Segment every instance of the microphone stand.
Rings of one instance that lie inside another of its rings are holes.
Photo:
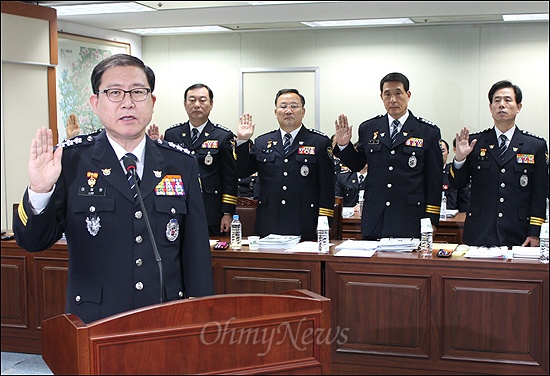
[[[137,183],[136,175],[137,175],[135,167],[133,168],[128,168],[131,172],[132,177],[134,181],[138,196],[142,209],[142,213],[143,213],[147,228],[151,241],[156,260],[158,264],[160,275],[160,301],[162,304],[163,300],[163,273],[162,262],[160,254],[158,250],[157,245],[155,240],[147,213],[143,200],[142,194],[140,189]]]

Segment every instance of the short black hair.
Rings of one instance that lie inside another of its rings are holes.
[[[155,75],[152,69],[144,64],[143,61],[136,57],[126,54],[115,54],[99,62],[94,68],[91,75],[91,82],[93,93],[98,94],[101,83],[102,77],[106,70],[120,66],[134,66],[142,69],[146,75],[149,87],[153,93],[155,86]]]
[[[440,139],[440,142],[444,143],[447,149],[447,153],[448,152],[450,151],[449,146],[449,145],[444,139]]]
[[[275,105],[277,105],[278,98],[282,95],[284,94],[291,93],[298,95],[300,98],[302,103],[302,107],[306,108],[305,107],[305,99],[303,95],[299,93],[300,92],[296,89],[282,89],[278,91],[275,98]]]
[[[193,90],[202,88],[206,88],[208,92],[210,100],[211,101],[213,101],[213,95],[214,97],[213,91],[206,85],[201,83],[197,83],[190,86],[185,90],[184,95],[184,100],[188,99],[187,98],[187,95],[190,90]]]
[[[492,103],[495,92],[501,89],[506,88],[511,88],[514,90],[516,103],[518,104],[522,103],[522,93],[521,89],[510,81],[506,80],[502,80],[497,82],[493,85],[489,91],[488,96],[489,102]]]
[[[404,89],[404,90],[408,92],[409,90],[409,81],[407,77],[404,74],[396,72],[392,72],[383,77],[381,81],[380,82],[380,91],[382,94],[384,83],[393,81],[397,81],[403,83]]]

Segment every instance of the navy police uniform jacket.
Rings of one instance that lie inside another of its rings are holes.
[[[455,209],[461,212],[466,212],[468,207],[470,193],[470,189],[469,184],[465,187],[458,190],[454,188],[450,187],[449,178],[450,168],[453,162],[446,164],[445,168],[443,172],[443,186],[442,188],[447,200],[446,203],[446,209]]]
[[[507,246],[521,245],[529,235],[539,237],[541,225],[545,218],[546,199],[548,192],[548,149],[544,139],[521,130],[517,127],[502,160],[500,156],[499,145],[494,127],[470,135],[470,142],[474,139],[478,140],[462,167],[458,169],[451,167],[449,178],[451,186],[460,189],[471,181],[470,201],[464,227],[463,242],[470,245]]]
[[[160,303],[161,291],[164,301],[214,294],[210,246],[204,210],[198,178],[198,165],[196,159],[179,147],[173,147],[162,141],[154,141],[146,136],[144,173],[139,184],[145,208],[133,196],[128,180],[103,130],[98,135],[78,136],[63,143],[62,170],[49,203],[41,214],[35,215],[28,202],[28,192],[25,193],[13,221],[15,237],[19,246],[31,252],[47,250],[65,234],[69,253],[69,262],[66,298],[66,312],[75,314],[86,323],[119,313],[149,305]],[[163,285],[161,289],[159,268],[144,218],[144,209],[148,216],[162,261]]]
[[[262,237],[272,234],[287,235],[300,235],[302,240],[315,240],[318,216],[328,216],[330,221],[333,215],[335,198],[334,193],[335,177],[330,138],[318,131],[309,129],[302,125],[302,127],[293,141],[287,155],[284,154],[281,133],[279,129],[258,136],[253,144],[249,141],[237,147],[238,176],[248,176],[257,171],[260,185],[255,228],[255,232]]]
[[[368,162],[368,173],[365,179],[365,189],[361,230],[364,239],[374,240],[386,237],[420,237],[420,223],[422,218],[426,217],[431,219],[432,224],[437,225],[439,221],[443,167],[439,142],[441,138],[439,128],[434,124],[424,119],[415,117],[409,110],[409,116],[398,135],[394,146],[392,146],[388,121],[388,115],[381,115],[363,122],[359,127],[359,140],[356,148],[350,143],[342,152],[336,147],[335,154],[353,171],[360,171]]]
[[[358,202],[359,196],[359,191],[364,188],[365,182],[363,181],[360,185],[357,172],[353,172],[344,166],[340,172],[336,175],[336,179],[335,196],[339,196],[343,198],[343,207],[351,207],[355,206]]]
[[[165,131],[164,140],[173,142],[190,150],[197,159],[199,163],[200,180],[202,185],[203,199],[209,226],[215,226],[219,227],[221,219],[224,213],[233,215],[236,209],[238,189],[235,160],[235,135],[227,128],[208,121],[195,144],[191,140],[190,122],[176,124]]]

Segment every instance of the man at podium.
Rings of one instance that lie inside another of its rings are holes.
[[[52,130],[43,127],[37,131],[31,145],[28,169],[30,182],[14,216],[13,230],[19,247],[32,252],[47,250],[65,234],[69,253],[69,264],[66,303],[66,312],[75,314],[86,323],[144,306],[190,297],[214,294],[211,257],[205,211],[199,184],[197,160],[180,147],[160,140],[154,141],[145,135],[145,130],[151,119],[156,98],[153,94],[155,79],[154,72],[139,59],[129,55],[118,54],[101,61],[94,69],[91,77],[93,93],[90,98],[91,107],[105,128],[93,134],[74,137],[53,148]]]

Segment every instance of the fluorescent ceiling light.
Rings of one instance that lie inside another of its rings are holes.
[[[51,6],[57,10],[57,16],[67,16],[80,15],[99,14],[122,13],[139,12],[156,11],[155,9],[132,2],[118,3],[105,3],[100,4],[69,5]]]
[[[509,15],[503,15],[502,17],[504,21],[540,21],[544,20],[548,21],[549,17],[548,13],[544,14],[531,14]]]
[[[280,5],[291,4],[310,3],[318,3],[322,1],[249,1],[248,3],[251,5]]]
[[[371,26],[390,25],[413,24],[414,22],[408,18],[397,18],[393,19],[372,19],[354,20],[332,21],[323,21],[305,22],[301,22],[301,23],[310,27],[331,27],[354,26]]]
[[[194,27],[180,27],[158,28],[127,29],[123,29],[123,31],[127,32],[141,35],[145,36],[170,34],[172,35],[177,34],[196,33],[219,32],[230,32],[231,30],[223,27],[217,26],[198,26]]]

